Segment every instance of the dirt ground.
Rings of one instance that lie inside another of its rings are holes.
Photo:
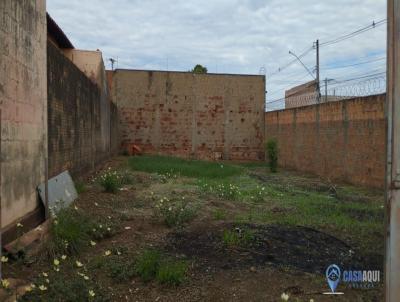
[[[369,228],[370,220],[383,221],[383,211],[378,210],[383,199],[383,192],[333,184],[316,178],[286,171],[272,174],[260,164],[244,165],[243,172],[250,184],[272,188],[261,201],[234,201],[200,189],[195,179],[177,176],[162,177],[153,173],[141,172],[127,168],[127,157],[121,157],[108,162],[103,169],[111,167],[129,174],[131,181],[116,194],[105,193],[97,183],[92,181],[97,175],[92,175],[85,180],[85,189],[75,204],[78,210],[88,214],[112,229],[109,236],[84,249],[78,255],[69,255],[60,272],[53,272],[52,259],[44,252],[32,258],[13,258],[10,254],[8,262],[4,264],[4,277],[24,280],[28,283],[35,282],[40,274],[48,272],[50,284],[54,275],[61,274],[67,284],[70,277],[77,274],[73,264],[78,260],[84,265],[83,269],[108,301],[282,301],[281,294],[289,294],[289,301],[383,301],[382,283],[368,289],[352,289],[349,285],[341,284],[338,289],[345,295],[330,296],[321,294],[329,291],[325,276],[326,267],[334,263],[346,268],[382,270],[383,256],[383,227]],[[114,260],[127,265],[145,248],[154,248],[175,259],[184,259],[189,265],[184,282],[178,286],[161,285],[155,281],[143,282],[140,277],[134,276],[123,281],[117,281],[101,268],[96,268],[95,261],[108,250],[112,251]],[[304,223],[299,223],[303,214],[299,213],[295,203],[286,203],[280,201],[306,199],[313,194],[334,199],[336,203],[371,205],[372,210],[356,206],[346,213],[356,223],[366,223],[362,231],[353,230],[350,222],[343,222],[345,231],[333,223],[322,220],[320,224],[314,224],[304,217]],[[180,227],[169,227],[153,212],[158,199],[163,196],[185,198],[196,201],[199,207],[194,219]],[[222,239],[226,231],[233,233],[251,232],[253,238],[245,245],[227,246]],[[42,301],[51,301],[43,292]],[[261,218],[260,214],[263,210],[269,212]],[[245,183],[242,178],[237,183]],[[52,301],[64,301],[60,298]],[[293,220],[298,215],[300,220]]]

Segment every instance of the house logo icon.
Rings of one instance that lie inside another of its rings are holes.
[[[337,265],[333,264],[329,266],[326,271],[326,276],[328,283],[329,286],[333,294],[334,294],[339,283],[340,282],[341,272],[340,268]]]

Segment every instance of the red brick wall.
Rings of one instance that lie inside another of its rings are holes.
[[[112,77],[112,94],[118,108],[120,121],[119,130],[121,137],[121,145],[137,144],[146,153],[153,153],[202,159],[256,160],[263,159],[265,81],[263,76],[218,75],[212,74],[196,74],[185,72],[172,72],[117,70]]]
[[[386,132],[385,109],[385,95],[372,96],[297,108],[265,113],[266,140],[276,137],[279,147],[279,163],[282,167],[294,169],[315,174],[327,179],[380,188],[384,187],[386,150],[385,152]]]

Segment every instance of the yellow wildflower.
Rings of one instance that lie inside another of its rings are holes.
[[[62,260],[66,260],[67,258],[67,256],[66,255],[62,255],[61,259],[62,257]]]
[[[40,285],[39,288],[41,291],[46,291],[47,289],[47,287],[43,285]]]
[[[2,279],[1,282],[2,287],[3,287],[7,289],[9,287],[10,283],[7,279]]]
[[[24,227],[23,226],[21,223],[17,223],[17,227],[20,228]]]
[[[48,277],[48,274],[46,272],[42,272],[42,274],[44,277]]]
[[[93,290],[89,290],[89,295],[90,297],[94,297],[95,296],[95,292]]]
[[[61,262],[57,259],[53,259],[55,260],[53,262],[55,266],[58,266],[60,263]]]
[[[105,251],[105,256],[107,256],[111,255],[112,252],[110,250],[106,250],[108,251]]]
[[[96,242],[94,241],[90,241],[91,246],[95,246],[96,244]]]
[[[8,257],[4,256],[1,257],[1,262],[4,263],[8,262]]]
[[[77,261],[76,262],[76,266],[79,267],[83,267],[83,264],[81,262]]]

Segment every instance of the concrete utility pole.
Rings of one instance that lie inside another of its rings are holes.
[[[316,73],[317,97],[317,103],[320,103],[320,99],[321,95],[320,90],[320,65],[319,60],[320,62],[319,55],[319,41],[318,38],[315,45],[316,47]]]
[[[387,144],[386,194],[386,230],[385,234],[386,238],[385,279],[385,301],[390,302],[399,301],[400,293],[400,0],[388,0],[387,4],[388,14],[387,61],[387,133],[388,137]]]

